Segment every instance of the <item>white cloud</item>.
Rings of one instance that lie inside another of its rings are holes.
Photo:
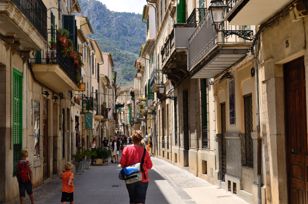
[[[100,1],[106,5],[109,10],[123,12],[127,12],[140,13],[140,15],[143,11],[143,7],[146,3],[146,0],[98,0]]]

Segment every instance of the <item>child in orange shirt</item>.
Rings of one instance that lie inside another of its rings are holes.
[[[74,186],[73,182],[74,178],[74,175],[72,171],[73,165],[69,162],[65,165],[65,169],[64,171],[61,175],[62,179],[62,195],[61,200],[62,204],[68,202],[71,204],[75,203],[74,202],[73,194],[74,190]]]

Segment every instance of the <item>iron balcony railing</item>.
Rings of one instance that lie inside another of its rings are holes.
[[[242,2],[244,0],[228,0],[227,3],[227,11],[231,11],[237,4]]]
[[[195,8],[192,12],[190,16],[188,17],[186,22],[187,24],[195,27],[203,23],[207,11],[206,8]]]
[[[58,64],[59,66],[74,83],[77,84],[80,82],[81,72],[81,65],[79,64],[74,63],[74,59],[67,54],[64,53],[64,48],[58,40],[56,43],[56,47],[53,49],[47,51],[44,57],[41,57],[41,53],[40,52],[36,55],[35,59],[31,59],[30,62],[36,64]],[[56,34],[59,35],[59,33]]]
[[[29,20],[38,31],[44,38],[45,39],[47,39],[47,9],[42,0],[11,0],[17,7]]]
[[[189,68],[190,70],[197,65],[200,61],[202,59],[210,53],[213,49],[219,45],[230,45],[246,41],[250,41],[253,40],[253,30],[250,30],[250,27],[242,27],[245,29],[232,29],[233,27],[225,23],[222,26],[220,31],[222,35],[220,37],[217,30],[216,30],[210,13],[206,13],[206,16],[204,22],[200,27],[201,28],[196,30],[189,40]],[[234,38],[235,35],[238,38]]]
[[[194,33],[189,40],[189,52],[190,58],[189,56],[190,64],[189,62],[190,68],[195,66],[202,58],[204,56],[215,46],[215,42],[217,34],[217,33],[213,25],[213,23],[211,19],[211,14],[210,16],[208,12],[205,18],[205,21],[202,25],[199,30]]]
[[[161,54],[162,58],[162,62],[163,64],[172,52],[174,48],[175,43],[174,32],[174,28],[172,31],[166,40],[166,41],[163,47],[162,46]]]

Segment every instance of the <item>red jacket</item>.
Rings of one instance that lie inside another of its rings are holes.
[[[130,146],[126,146],[123,150],[120,162],[121,166],[124,167],[136,164],[137,163],[141,162],[141,159],[143,155],[144,149],[144,147],[143,146],[135,145],[128,145]],[[144,172],[142,175],[142,182],[149,182],[148,174],[148,170],[152,168],[152,162],[148,152],[146,150],[146,155],[145,153],[143,168]]]

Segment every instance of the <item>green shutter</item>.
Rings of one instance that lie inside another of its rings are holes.
[[[147,99],[150,100],[154,100],[154,93],[151,86],[150,81],[151,80],[148,80],[147,89]]]
[[[186,5],[185,1],[187,0],[178,0],[177,9],[177,23],[186,23]]]
[[[13,168],[14,170],[13,174],[15,175],[15,168],[20,157],[21,152],[22,148],[22,117],[23,119],[22,112],[22,104],[23,104],[22,100],[22,96],[23,86],[22,87],[23,80],[22,73],[15,69],[13,71],[13,102],[12,107],[13,105],[12,124],[13,122],[12,127],[13,157]]]
[[[204,0],[199,0],[199,8],[205,8],[204,4]]]

